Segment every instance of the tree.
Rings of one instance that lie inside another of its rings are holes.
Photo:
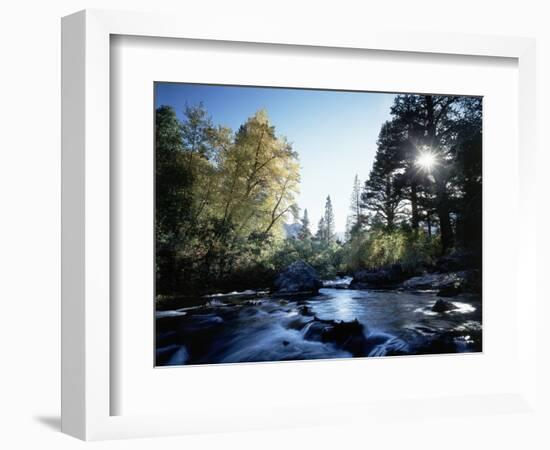
[[[354,178],[354,179],[350,201],[350,213],[347,218],[346,229],[346,239],[348,239],[358,232],[361,228],[364,220],[363,215],[363,204],[361,196],[361,184],[357,173]]]
[[[430,233],[435,218],[437,218],[443,253],[455,244],[455,233],[459,232],[462,245],[465,241],[464,235],[480,228],[480,217],[475,216],[481,209],[479,204],[481,184],[481,99],[469,97],[418,95],[400,95],[395,98],[391,111],[392,119],[382,128],[378,146],[386,146],[386,158],[393,159],[393,184],[407,203],[407,215],[413,230],[417,230],[421,221],[425,222]],[[417,163],[421,154],[428,154],[433,163],[427,168]]]
[[[213,124],[203,105],[186,106],[183,119],[180,123],[172,107],[159,107],[156,113],[156,234],[157,290],[160,294],[175,293],[199,286],[203,289],[209,284],[221,282],[235,273],[260,264],[270,254],[273,243],[282,239],[282,224],[287,216],[298,214],[295,198],[299,183],[299,166],[296,153],[286,139],[278,136],[265,111],[259,111],[242,124],[237,132]]]
[[[459,195],[456,202],[456,229],[457,238],[462,247],[477,251],[481,250],[482,229],[482,98],[465,97],[458,100],[458,107],[461,112],[461,117],[457,124],[457,143],[453,149],[455,160],[455,183]]]
[[[449,185],[453,176],[453,166],[452,149],[456,142],[457,107],[460,98],[452,96],[412,95],[397,95],[391,110],[392,117],[397,127],[407,132],[407,142],[401,160],[404,166],[402,185],[407,186],[404,190],[408,195],[411,202],[412,214],[412,225],[414,229],[418,228],[418,223],[420,219],[418,197],[418,190],[423,188],[434,191],[434,208],[438,217],[440,229],[442,247],[443,253],[453,245],[453,232],[451,220],[451,203]],[[420,151],[428,152],[437,160],[437,164],[429,174],[433,185],[426,187],[426,183],[429,179],[426,173],[419,173],[418,167],[414,168],[415,160]]]
[[[296,208],[294,198],[298,190],[299,179],[299,166],[296,153],[286,139],[277,137],[265,111],[259,111],[242,125],[236,134],[234,144],[222,153],[219,165],[221,170],[222,220],[224,224],[232,223],[240,233],[249,234],[253,231],[260,231],[264,233],[270,233],[275,225],[279,225],[285,216]]]
[[[192,106],[186,105],[184,113],[185,119],[181,126],[182,144],[189,156],[191,162],[195,154],[199,155],[207,159],[213,157],[213,150],[211,144],[211,140],[214,130],[212,122],[202,102],[197,105]]]
[[[370,212],[370,218],[371,224],[382,224],[387,230],[392,230],[402,218],[404,209],[403,200],[403,193],[398,183],[395,182],[398,173],[399,163],[396,157],[398,149],[394,138],[395,126],[392,122],[388,121],[382,126],[377,143],[377,150],[374,163],[368,178],[365,183],[361,198],[363,208]]]
[[[193,181],[193,185],[184,190],[184,193],[189,214],[189,218],[185,232],[192,235],[196,234],[191,229],[197,227],[199,218],[211,200],[212,194],[215,189],[213,185],[216,181],[216,171],[211,161],[217,159],[219,148],[228,142],[228,130],[220,127],[215,128],[203,104],[191,106],[187,105],[184,112],[184,119],[181,124],[181,133],[182,149],[185,154],[187,169]]]
[[[395,182],[400,190],[404,199],[408,200],[410,208],[410,223],[413,230],[418,230],[422,214],[420,210],[420,198],[426,185],[426,177],[419,173],[416,161],[418,154],[418,150],[423,144],[422,140],[425,135],[424,125],[418,113],[421,108],[421,97],[416,95],[403,95],[396,98],[391,110],[392,116],[391,125],[393,132],[391,137],[395,150],[393,156],[396,160],[397,168],[397,174]]]
[[[316,235],[316,239],[323,243],[326,243],[327,239],[327,235],[326,224],[324,214],[320,219],[318,223]]]
[[[155,121],[155,149],[156,153],[155,176],[156,207],[155,212],[155,226],[157,265],[156,280],[159,291],[175,291],[178,279],[177,248],[180,238],[181,224],[189,218],[189,202],[185,195],[186,191],[191,188],[193,180],[190,172],[184,162],[181,129],[181,125],[173,108],[169,106],[161,106],[156,110]]]
[[[191,185],[192,180],[190,174],[181,163],[183,147],[182,148],[180,123],[173,108],[166,106],[160,106],[156,112],[155,146],[156,152],[155,177],[157,198],[156,221],[157,242],[164,242],[177,233],[179,224],[185,211],[185,205],[181,203],[183,199],[182,192]]]
[[[311,238],[312,234],[310,230],[310,222],[307,208],[305,208],[303,214],[303,216],[301,220],[301,228],[298,237],[301,240],[306,240]]]
[[[324,228],[325,230],[324,239],[327,244],[333,243],[336,237],[335,234],[335,221],[334,216],[331,199],[329,194],[326,199],[324,217]]]
[[[207,228],[213,232],[203,237],[208,242],[204,263],[210,276],[219,279],[230,277],[233,272],[256,263],[267,255],[274,241],[282,239],[284,234],[282,226],[288,216],[295,216],[298,212],[295,200],[299,184],[299,166],[296,153],[285,138],[277,136],[266,112],[262,110],[256,113],[240,126],[232,139],[226,139],[224,145],[220,147],[213,165],[217,174],[216,191],[214,196],[216,200]]]
[[[348,241],[352,238],[352,234],[353,222],[351,215],[347,215],[346,220],[345,239],[347,241]]]

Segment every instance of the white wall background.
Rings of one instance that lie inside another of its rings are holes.
[[[251,23],[256,27],[307,27],[312,21],[325,27],[328,33],[337,33],[339,28],[368,29],[386,27],[408,30],[445,31],[538,37],[538,56],[539,204],[543,210],[539,220],[539,274],[542,281],[547,275],[543,249],[549,250],[548,238],[542,234],[548,226],[550,198],[545,171],[550,165],[546,133],[550,120],[549,110],[542,105],[550,105],[550,15],[544,0],[461,0],[414,0],[306,2],[276,0],[268,3],[259,1],[79,0],[13,0],[3,3],[0,12],[0,191],[3,214],[0,220],[0,297],[3,307],[0,311],[0,447],[9,449],[28,448],[72,449],[92,445],[96,448],[237,448],[339,448],[360,446],[364,448],[517,448],[549,448],[547,428],[550,417],[505,415],[497,417],[457,418],[451,428],[456,431],[443,440],[437,431],[450,425],[444,421],[424,423],[412,418],[399,425],[370,427],[368,423],[361,429],[340,427],[231,434],[85,444],[59,433],[60,257],[60,17],[84,8],[178,11],[190,21],[195,17],[207,18],[216,15],[236,24]],[[541,369],[547,385],[549,378],[549,331],[541,326],[539,341]],[[548,387],[542,387],[541,396],[549,406]],[[542,317],[548,318],[550,308],[543,303]],[[550,296],[543,291],[540,283],[540,299],[550,300]]]

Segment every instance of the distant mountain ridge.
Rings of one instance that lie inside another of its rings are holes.
[[[283,229],[285,233],[285,238],[292,238],[297,239],[302,228],[302,224],[301,224],[297,222],[291,224],[285,223],[283,225]]]

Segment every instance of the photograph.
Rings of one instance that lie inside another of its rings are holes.
[[[175,366],[472,353],[482,352],[482,183],[483,101],[482,96],[316,89],[312,88],[222,85],[156,81],[154,85],[154,274],[155,366]]]

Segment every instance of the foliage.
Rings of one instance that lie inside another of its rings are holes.
[[[283,268],[298,260],[302,260],[308,263],[317,270],[321,278],[327,279],[334,278],[342,268],[343,254],[343,247],[339,244],[334,242],[327,244],[317,239],[293,240],[289,239],[284,241],[281,247],[273,254],[273,268]]]
[[[350,213],[347,218],[346,229],[346,240],[348,240],[362,229],[361,228],[364,224],[363,207],[361,187],[361,183],[357,174],[356,174],[354,179],[351,196],[350,197]]]
[[[316,237],[321,242],[326,245],[330,245],[336,241],[335,228],[335,220],[331,201],[330,196],[327,196],[325,205],[325,209],[324,214],[321,218],[319,222]]]
[[[310,228],[310,222],[307,208],[305,208],[303,214],[303,216],[301,220],[301,227],[298,238],[301,240],[311,239],[312,235]]]
[[[449,251],[454,245],[479,247],[481,238],[481,187],[482,103],[480,98],[424,95],[397,95],[391,110],[392,118],[383,125],[379,135],[377,152],[371,173],[365,184],[362,195],[363,203],[371,226],[383,226],[390,231],[407,222],[413,230],[425,229],[429,235],[437,231],[441,240],[441,252]],[[422,154],[429,154],[434,165],[424,166],[418,162]]]
[[[368,179],[366,180],[364,190],[362,194],[363,207],[371,213],[371,221],[378,223],[385,223],[386,228],[392,231],[402,217],[403,209],[403,197],[401,188],[395,181],[398,168],[398,164],[396,160],[396,155],[399,144],[396,140],[395,134],[396,126],[391,122],[386,122],[382,127],[378,141],[378,148],[376,153],[375,160]]]
[[[184,120],[180,123],[172,107],[162,106],[157,109],[156,122],[156,187],[157,293],[173,295],[195,289],[209,289],[226,283],[238,273],[265,268],[264,261],[270,256],[272,244],[283,239],[281,227],[287,215],[295,213],[297,209],[294,200],[299,184],[299,167],[296,153],[285,138],[277,136],[265,111],[259,111],[242,125],[236,133],[224,127],[214,127],[203,106],[199,104],[184,110]]]
[[[440,242],[438,236],[429,236],[423,231],[396,229],[390,231],[379,228],[356,236],[346,244],[346,250],[343,262],[343,269],[351,272],[362,269],[375,269],[399,263],[407,270],[413,272],[421,268],[433,264],[440,251]]]

